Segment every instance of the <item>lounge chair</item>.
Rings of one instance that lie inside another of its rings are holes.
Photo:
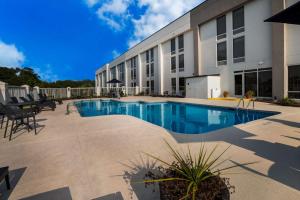
[[[55,102],[46,100],[43,98],[41,98],[37,101],[35,101],[35,100],[31,94],[27,94],[27,96],[30,101],[37,102],[37,104],[40,108],[44,108],[46,107],[50,108],[54,111],[56,107],[56,106]]]
[[[4,113],[7,118],[4,136],[5,139],[7,135],[8,124],[10,120],[11,122],[12,120],[12,124],[10,132],[9,140],[11,140],[12,136],[12,134],[16,132],[19,126],[23,125],[27,126],[28,131],[33,128],[29,125],[29,118],[33,118],[33,121],[35,133],[36,135],[36,125],[35,114],[33,109],[29,109],[23,110],[17,106],[9,105],[4,106],[1,102],[0,104],[0,111]],[[25,120],[27,120],[27,123],[25,123]]]
[[[43,94],[42,96],[44,99],[45,100],[53,101],[58,103],[59,105],[63,104],[63,103],[62,99],[50,98],[50,100],[46,94]]]
[[[23,102],[28,103],[32,103],[31,107],[34,111],[36,114],[40,112],[42,108],[39,106],[37,102],[28,100],[27,98],[23,97],[19,97]]]

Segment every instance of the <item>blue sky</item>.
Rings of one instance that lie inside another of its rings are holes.
[[[94,79],[95,70],[104,64],[108,62],[138,42],[197,5],[202,0],[189,0],[187,1],[181,0],[70,0],[0,0],[0,66],[16,67],[23,66],[34,68],[44,80],[50,81],[70,79],[75,80],[90,79]]]

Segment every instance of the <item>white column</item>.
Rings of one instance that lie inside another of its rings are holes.
[[[116,72],[116,79],[119,80],[120,79],[119,76],[119,68],[118,64],[115,68]],[[117,87],[119,87],[119,84],[116,84]]]
[[[138,75],[139,85],[138,83],[139,87],[139,92],[142,92],[142,86],[143,88],[142,79],[142,67],[141,54],[138,54]]]
[[[26,92],[26,96],[28,94],[30,94],[30,86],[28,85],[22,85],[21,87],[25,88]]]
[[[125,80],[125,86],[126,94],[128,94],[128,69],[127,62],[125,59],[124,66]]]
[[[71,98],[71,87],[67,87],[67,98]]]
[[[35,86],[34,88],[36,91],[38,95],[40,92],[40,88],[37,86]]]
[[[100,74],[96,74],[96,95],[98,96],[102,95],[100,93],[100,81],[99,80]]]
[[[164,93],[164,70],[163,59],[162,44],[159,44],[158,47],[158,72],[159,88],[159,92],[162,96]]]
[[[8,84],[4,82],[0,81],[0,102],[4,104],[6,104],[8,100],[8,94],[7,90]]]

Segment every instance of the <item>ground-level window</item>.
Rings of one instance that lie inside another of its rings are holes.
[[[172,78],[171,81],[172,93],[173,95],[176,94],[176,78]]]
[[[236,74],[235,77],[235,95],[238,96],[242,96],[243,94],[243,75],[241,74]]]
[[[298,66],[289,66],[288,69],[288,97],[291,98],[300,99],[300,65],[296,65]]]
[[[148,80],[146,83],[147,85],[146,92],[148,95],[150,90],[149,89],[150,85]]]
[[[270,70],[266,71],[259,71],[258,74],[259,90],[258,95],[261,97],[272,97],[272,71]]]
[[[252,72],[248,73],[248,72],[244,74],[245,78],[245,93],[247,93],[249,91],[253,91],[256,97],[257,93],[257,72]]]
[[[151,80],[151,91],[153,94],[154,90],[154,80]]]
[[[185,78],[184,77],[180,77],[179,80],[179,87],[180,95],[185,96]]]

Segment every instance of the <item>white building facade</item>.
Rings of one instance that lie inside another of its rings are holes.
[[[230,96],[243,96],[249,90],[254,91],[257,97],[268,98],[281,98],[288,97],[300,99],[300,26],[268,23],[263,21],[283,9],[299,1],[296,0],[208,0],[163,28],[129,50],[125,53],[108,64],[101,67],[96,73],[96,80],[97,94],[101,95],[103,88],[113,87],[106,82],[114,78],[123,82],[116,87],[123,86],[126,92],[159,95],[178,95],[193,98],[208,98],[221,96],[224,91],[229,92]]]

